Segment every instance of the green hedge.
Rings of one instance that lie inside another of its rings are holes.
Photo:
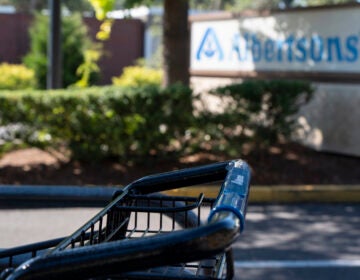
[[[47,92],[42,91],[14,92],[0,92],[0,125],[20,123],[26,126],[29,133],[24,141],[32,144],[59,145],[66,144],[70,149],[74,158],[88,160],[109,157],[128,158],[129,156],[141,158],[150,154],[156,154],[177,151],[174,143],[184,135],[186,129],[189,125],[192,110],[191,99],[192,93],[190,89],[180,86],[175,86],[161,90],[156,87],[149,87],[136,89],[115,87],[93,88],[78,90],[62,90]]]
[[[256,147],[270,145],[281,140],[289,140],[292,134],[297,129],[296,114],[302,105],[306,104],[311,98],[314,90],[309,82],[285,80],[247,80],[241,83],[217,88],[209,93],[224,100],[221,112],[216,113],[205,110],[199,115],[197,127],[201,127],[203,133],[208,141],[217,142],[216,148],[229,152],[233,147],[238,154],[238,147],[245,143],[249,143]]]
[[[221,112],[212,112],[206,109],[193,114],[192,104],[194,100],[191,90],[187,87],[177,85],[164,89],[154,86],[133,88],[111,87],[49,91],[0,91],[0,126],[17,124],[21,125],[20,137],[25,144],[48,145],[56,146],[65,144],[71,150],[73,158],[87,160],[115,157],[121,159],[127,158],[143,160],[150,156],[158,156],[176,152],[192,152],[199,149],[219,150],[232,156],[240,156],[243,143],[249,143],[255,146],[271,144],[282,139],[288,139],[296,128],[296,122],[294,117],[301,106],[310,100],[313,89],[309,83],[297,81],[250,81],[219,88],[209,94],[225,99]]]

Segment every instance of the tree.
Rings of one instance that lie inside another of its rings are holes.
[[[167,86],[171,84],[179,82],[185,85],[189,85],[189,46],[190,42],[188,24],[188,12],[189,4],[188,0],[164,0],[163,3],[164,10],[163,21],[163,60],[164,78],[163,85]],[[110,11],[114,8],[115,0],[89,0],[95,10],[97,18],[104,21],[104,25],[100,28],[100,37],[104,35],[104,32],[109,31],[109,21],[106,21],[106,12]],[[130,8],[142,4],[148,5],[160,2],[156,0],[124,0],[123,4],[125,8]]]
[[[215,0],[211,1],[205,0],[190,0],[190,7],[197,10],[226,10],[227,8],[236,4],[236,2],[246,2],[251,0],[240,0],[242,1],[236,0]]]
[[[83,64],[86,58],[85,55],[86,50],[90,50],[95,48],[93,43],[88,35],[87,28],[82,22],[81,15],[76,13],[70,16],[62,17],[62,39],[63,75],[62,84],[66,87],[77,82],[79,78],[76,72],[79,65]],[[40,14],[36,14],[35,19],[30,29],[30,51],[24,58],[25,65],[34,70],[39,88],[46,88],[47,64],[47,45],[48,35],[49,17]],[[95,78],[93,73],[93,79]]]
[[[163,48],[164,86],[179,82],[188,85],[189,83],[189,48],[190,42],[188,24],[188,0],[164,0],[163,30]]]

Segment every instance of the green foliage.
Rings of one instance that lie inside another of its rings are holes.
[[[112,157],[122,159],[145,160],[150,157],[181,153],[191,153],[201,148],[238,157],[244,143],[255,146],[268,145],[283,139],[287,140],[296,128],[295,116],[301,106],[310,100],[313,91],[310,83],[298,81],[260,81],[250,80],[242,83],[219,88],[208,94],[224,100],[222,104],[216,112],[207,109],[197,110],[194,117],[192,105],[195,99],[190,89],[179,84],[163,89],[157,86],[117,87],[113,86],[51,91],[46,94],[42,91],[0,91],[0,126],[12,127],[17,134],[16,139],[22,139],[24,144],[45,146],[50,145],[54,146],[66,144],[70,149],[74,158],[85,160],[95,160]]]
[[[94,9],[96,17],[99,21],[103,21],[96,36],[99,40],[105,41],[105,40],[109,39],[111,31],[113,21],[107,18],[107,13],[113,10],[115,4],[115,0],[88,0]]]
[[[82,22],[81,16],[78,14],[74,14],[70,16],[62,16],[62,46],[63,80],[63,86],[66,87],[75,83],[76,83],[79,78],[76,73],[77,69],[85,60],[85,50],[94,49],[93,45],[87,33],[87,28]],[[48,35],[49,17],[37,14],[30,30],[30,35],[31,41],[30,52],[24,57],[24,62],[27,66],[35,71],[38,86],[41,88],[46,88],[47,62],[47,43]]]
[[[86,50],[84,54],[84,61],[77,69],[76,73],[80,76],[81,76],[81,79],[76,82],[75,87],[85,88],[90,86],[90,82],[92,79],[92,77],[100,72],[100,69],[97,64],[102,55],[100,50],[96,49],[92,49],[94,50]]]
[[[95,11],[96,17],[99,20],[104,20],[106,17],[107,12],[112,11],[114,7],[115,1],[116,0],[88,0],[93,7]]]
[[[98,32],[96,36],[99,40],[105,41],[105,40],[109,39],[113,22],[112,20],[107,18],[107,13],[115,9],[115,4],[119,4],[114,0],[88,0],[95,12],[96,18],[100,21],[102,21]],[[120,4],[122,8],[129,9],[139,5],[150,5],[159,2],[159,0],[122,0]]]
[[[143,66],[128,66],[123,69],[123,74],[118,77],[113,77],[112,81],[114,85],[136,87],[149,85],[160,86],[162,79],[163,75],[161,70],[151,68]]]
[[[296,128],[296,124],[295,115],[301,106],[308,102],[312,96],[313,90],[309,82],[298,81],[276,80],[263,81],[253,80],[249,80],[239,84],[234,84],[227,86],[218,88],[209,94],[223,99],[223,107],[221,112],[214,113],[207,111],[202,112],[198,120],[200,122],[199,127],[204,127],[209,138],[224,143],[224,141],[231,143],[250,143],[256,145],[267,145],[272,144],[282,139],[288,140]]]
[[[192,92],[189,88],[181,86],[175,86],[166,89],[160,89],[156,87],[128,88],[111,87],[65,90],[52,91],[45,94],[41,91],[32,91],[0,92],[0,125],[6,125],[20,123],[31,133],[23,135],[23,141],[30,144],[45,145],[55,145],[66,144],[72,152],[72,156],[77,159],[94,160],[108,157],[142,159],[150,155],[159,155],[179,151],[180,147],[173,144],[183,137],[188,126],[192,112],[191,101]]]
[[[35,75],[33,70],[29,69],[22,65],[10,64],[6,63],[2,63],[0,66],[0,89],[6,89],[10,90],[23,89],[34,88],[36,84],[35,79]]]

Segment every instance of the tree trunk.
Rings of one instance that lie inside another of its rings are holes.
[[[163,32],[163,38],[164,78],[163,85],[167,86],[174,83],[180,82],[185,85],[189,85],[189,40],[188,13],[188,6],[189,8],[188,0],[164,0]]]

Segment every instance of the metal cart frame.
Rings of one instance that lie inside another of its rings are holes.
[[[96,215],[74,233],[68,237],[0,251],[0,260],[4,258],[7,264],[0,278],[9,280],[20,279],[198,279],[231,279],[234,273],[231,246],[236,240],[244,228],[247,203],[250,184],[250,168],[243,160],[234,160],[144,177],[115,192],[112,201]],[[222,181],[218,197],[214,199],[207,198],[201,193],[198,197],[166,196],[157,192],[218,181]]]

